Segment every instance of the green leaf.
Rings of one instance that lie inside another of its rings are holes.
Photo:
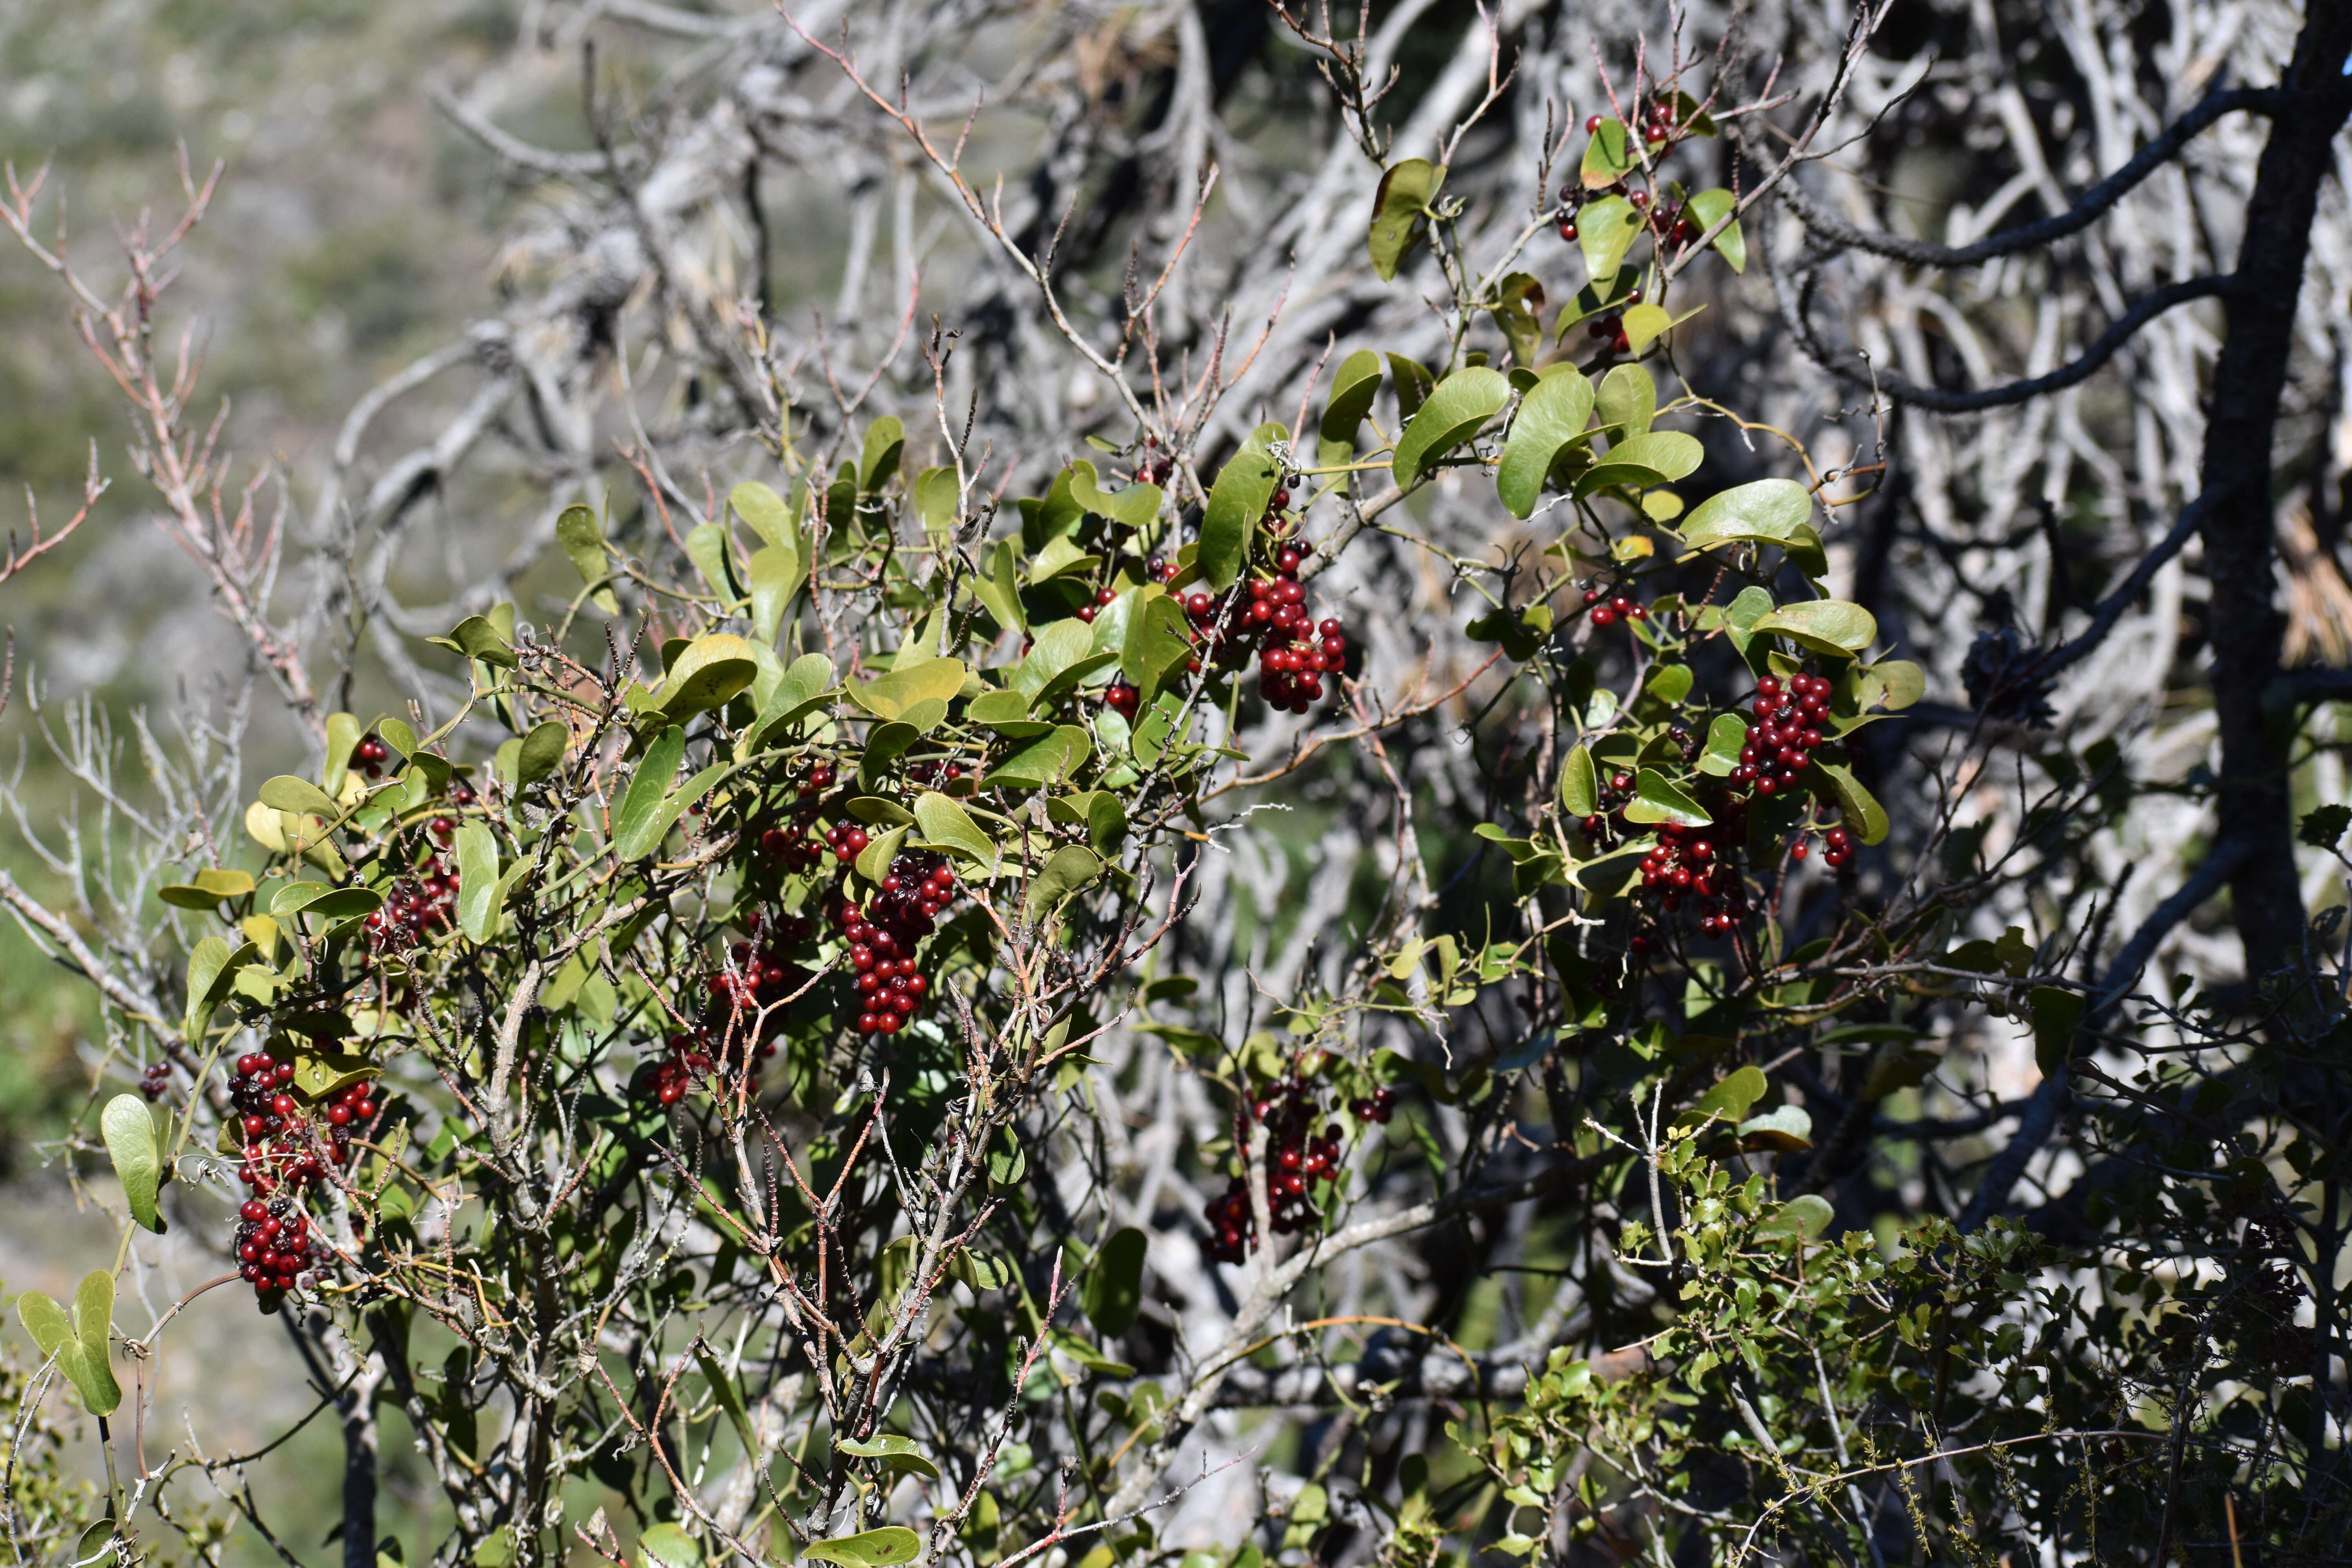
[[[1367,239],[1369,253],[1377,276],[1384,282],[1392,281],[1403,260],[1422,237],[1430,205],[1444,180],[1446,168],[1418,157],[1402,161],[1385,170],[1377,189]]]
[[[698,1339],[694,1348],[698,1363],[713,1395],[728,1415],[746,1454],[757,1452],[757,1439],[740,1390],[708,1345]]]
[[[1801,1107],[1785,1104],[1766,1113],[1739,1121],[1735,1133],[1745,1150],[1769,1150],[1779,1152],[1797,1152],[1811,1148],[1811,1118]]]
[[[1141,1281],[1148,1248],[1148,1238],[1142,1230],[1129,1226],[1115,1231],[1097,1254],[1082,1285],[1081,1303],[1087,1318],[1107,1342],[1125,1335],[1139,1315],[1141,1299]]]
[[[549,777],[556,771],[569,745],[570,734],[568,726],[563,721],[551,720],[538,724],[523,737],[517,755],[516,774],[519,784],[526,786]]]
[[[885,416],[869,427],[864,443],[859,468],[859,486],[864,493],[872,494],[879,490],[898,471],[904,447],[903,423],[895,416]]]
[[[1601,424],[1614,427],[1613,440],[1621,443],[1648,432],[1658,405],[1655,384],[1648,370],[1637,365],[1627,364],[1615,367],[1601,380],[1595,402]]]
[[[1101,490],[1094,464],[1084,459],[1072,463],[1071,492],[1075,500],[1089,512],[1140,530],[1157,519],[1165,492],[1152,484],[1131,484],[1114,493]]]
[[[166,885],[159,889],[158,896],[165,902],[179,908],[209,909],[225,900],[248,895],[255,890],[256,884],[250,874],[238,870],[206,868],[197,872],[190,883]]]
[[[257,957],[257,949],[249,941],[233,949],[225,939],[214,935],[201,940],[191,952],[186,974],[186,1006],[183,1027],[184,1037],[193,1044],[203,1040],[213,1014],[229,994],[237,967]]]
[[[515,668],[517,662],[509,639],[488,617],[478,615],[467,617],[446,637],[425,639],[430,643],[446,647],[484,663],[509,668]]]
[[[888,1568],[912,1561],[920,1550],[920,1539],[913,1530],[900,1526],[888,1526],[857,1534],[818,1541],[804,1546],[801,1555],[808,1560],[835,1563],[841,1568]]]
[[[1874,618],[1863,606],[1843,600],[1822,599],[1788,604],[1759,618],[1750,629],[1753,635],[1777,634],[1818,652],[1833,655],[1853,655],[1868,647],[1877,635]]]
[[[148,1231],[162,1235],[166,1227],[157,1209],[162,1173],[159,1142],[148,1104],[142,1095],[125,1092],[110,1099],[101,1113],[101,1132],[133,1220]]]
[[[961,493],[956,469],[936,466],[924,470],[914,484],[913,493],[918,517],[935,548],[942,547],[951,538],[957,524]]]
[[[1100,856],[1083,847],[1069,845],[1055,849],[1032,880],[1025,906],[1032,920],[1050,915],[1063,901],[1090,885],[1099,875],[1105,863]]]
[[[350,758],[358,742],[366,732],[354,715],[345,712],[334,712],[327,720],[320,782],[330,793],[338,792],[342,786]]]
[[[1591,381],[1570,367],[1544,375],[1521,401],[1506,440],[1496,480],[1498,496],[1511,514],[1523,520],[1532,514],[1556,461],[1570,444],[1583,437],[1596,398]]]
[[[1846,766],[1823,761],[1817,755],[1809,765],[1826,776],[1837,799],[1845,824],[1865,846],[1882,843],[1889,830],[1889,822],[1884,808]]]
[[[718,522],[705,522],[689,531],[685,542],[685,551],[711,592],[726,604],[732,605],[742,596],[742,589],[737,578],[731,545],[725,525]]]
[[[1134,616],[1123,645],[1120,663],[1129,680],[1140,689],[1144,702],[1149,702],[1164,688],[1181,677],[1193,652],[1188,619],[1173,596],[1150,598]]]
[[[926,792],[917,796],[913,812],[928,841],[959,850],[974,860],[993,869],[998,860],[998,848],[959,802],[939,792]]]
[[[1727,542],[1758,542],[1785,544],[1808,531],[1814,503],[1804,487],[1786,479],[1769,479],[1734,487],[1710,497],[1693,510],[1680,530],[1685,547],[1696,551]]]
[[[860,851],[855,863],[857,872],[869,882],[879,883],[889,872],[889,868],[912,830],[908,826],[900,825],[873,837],[864,850]]]
[[[1518,366],[1532,369],[1543,339],[1539,316],[1546,299],[1541,282],[1529,273],[1513,271],[1503,279],[1498,291],[1498,301],[1490,311],[1510,346],[1514,362]]]
[[[1671,823],[1684,826],[1700,826],[1709,825],[1713,818],[1692,798],[1658,770],[1643,766],[1636,774],[1636,798],[1624,807],[1627,822],[1646,823]]]
[[[1703,233],[1736,210],[1738,199],[1730,190],[1717,187],[1695,193],[1688,197],[1686,205],[1691,219]],[[1711,242],[1713,247],[1737,273],[1744,271],[1747,255],[1739,224],[1735,220]]]
[[[784,501],[772,487],[757,481],[747,481],[735,486],[729,497],[729,505],[767,545],[788,544],[793,535],[791,514]]]
[[[2348,827],[2352,829],[2352,805],[2330,804],[2317,807],[2301,818],[2298,836],[2302,843],[2324,850],[2334,851]]]
[[[1610,290],[1633,243],[1643,230],[1643,216],[1625,196],[1613,195],[1588,203],[1577,216],[1578,242],[1592,289]]]
[[[1739,752],[1747,743],[1748,726],[1745,718],[1734,713],[1718,714],[1710,724],[1706,743],[1696,764],[1699,771],[1712,776],[1727,776],[1738,767]]]
[[[611,575],[602,528],[594,510],[583,504],[567,508],[559,517],[556,526],[557,542],[585,584],[591,586],[590,600],[607,615],[618,615],[620,606],[615,593],[606,584]]]
[[[898,1435],[884,1435],[869,1439],[844,1439],[835,1446],[843,1452],[861,1458],[880,1459],[888,1473],[894,1476],[912,1474],[936,1479],[940,1473],[936,1464],[922,1454],[912,1438]]]
[[[341,815],[341,807],[335,798],[308,781],[296,775],[280,774],[264,781],[257,794],[262,803],[277,810],[318,816],[331,820]]]
[[[747,563],[755,637],[761,644],[772,646],[782,626],[784,616],[803,580],[799,553],[788,545],[768,545],[753,552]]]
[[[85,1278],[76,1294],[72,1318],[57,1301],[39,1291],[26,1290],[18,1300],[18,1315],[44,1359],[55,1356],[59,1369],[81,1395],[85,1405],[93,1415],[108,1415],[119,1405],[121,1394],[110,1371],[108,1339],[113,1291],[112,1277],[100,1269]],[[96,1353],[89,1349],[95,1326]]]
[[[1756,1227],[1756,1235],[1767,1237],[1811,1240],[1822,1235],[1834,1219],[1834,1208],[1829,1201],[1815,1194],[1803,1194],[1781,1205],[1777,1212],[1760,1221]]]
[[[1382,384],[1383,374],[1380,354],[1369,350],[1358,350],[1343,360],[1336,372],[1330,397],[1318,427],[1318,466],[1332,467],[1350,461],[1354,458],[1358,431]],[[1344,480],[1347,476],[1335,476],[1336,480]]]
[[[1606,188],[1625,178],[1638,164],[1625,125],[1616,118],[1604,118],[1591,134],[1580,165],[1580,181],[1587,190]]]
[[[1914,661],[1884,658],[1869,668],[1882,685],[1878,703],[1891,711],[1909,708],[1924,696],[1926,688],[1925,671]]]
[[[1391,468],[1400,486],[1409,488],[1423,477],[1448,452],[1474,436],[1507,404],[1511,395],[1510,382],[1502,374],[1484,366],[1471,366],[1448,376],[1434,388],[1400,436]]]
[[[1236,582],[1246,561],[1249,542],[1278,483],[1281,472],[1267,450],[1270,442],[1286,438],[1286,427],[1268,422],[1255,428],[1213,481],[1200,526],[1196,565],[1213,591],[1221,593]]]
[[[486,942],[496,929],[498,910],[495,902],[499,889],[499,857],[495,837],[488,826],[479,820],[468,820],[459,827],[455,845],[459,880],[457,904],[460,929],[468,939],[478,943]]]
[[[1761,1070],[1752,1065],[1744,1065],[1714,1085],[1699,1100],[1677,1118],[1676,1126],[1696,1125],[1713,1118],[1736,1125],[1746,1119],[1751,1107],[1768,1091],[1769,1083]]]
[[[121,1404],[121,1392],[110,1370],[110,1340],[116,1284],[110,1272],[100,1268],[85,1275],[76,1289],[72,1311],[75,1335],[80,1345],[81,1375],[74,1379],[88,1408],[96,1415],[108,1415]]]
[[[961,692],[970,671],[957,659],[930,658],[918,659],[895,668],[863,686],[852,686],[848,692],[854,703],[877,718],[888,720],[904,718],[919,705],[929,700],[946,704]],[[1074,621],[1069,624],[1085,628],[1085,624]]]
[[[739,636],[716,632],[694,638],[670,665],[666,680],[655,698],[654,710],[674,722],[723,706],[753,684],[760,668],[757,646]]]
[[[1680,432],[1650,431],[1618,441],[1576,480],[1575,493],[1581,497],[1611,485],[1653,486],[1681,479],[1697,468],[1705,454],[1697,438]]]
[[[1400,423],[1410,421],[1422,406],[1436,381],[1432,372],[1418,362],[1402,354],[1391,353],[1387,357],[1398,400]]]
[[[982,780],[982,787],[1006,786],[1035,790],[1070,774],[1091,752],[1091,743],[1085,731],[1076,726],[1059,725],[1047,734],[1030,742],[991,770]]]
[[[640,858],[660,841],[654,826],[670,782],[684,760],[684,731],[672,724],[646,751],[624,796],[614,828],[614,851],[624,859]]]
[[[2087,998],[2084,993],[2055,986],[2039,985],[2029,990],[2037,1065],[2045,1077],[2056,1074],[2072,1057],[2074,1035],[2086,1006]]]
[[[1588,748],[1580,744],[1570,750],[1562,769],[1560,788],[1563,806],[1570,816],[1580,818],[1596,816],[1600,809],[1598,772]]]
[[[639,1568],[700,1568],[702,1554],[699,1543],[680,1526],[673,1522],[663,1521],[649,1525],[639,1537]]]

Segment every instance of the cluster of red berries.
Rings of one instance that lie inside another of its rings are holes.
[[[861,1035],[896,1035],[919,1013],[931,988],[914,951],[954,897],[956,879],[942,858],[909,850],[898,857],[868,909],[845,901],[835,909],[835,919],[847,942],[861,1008],[855,1026]]]
[[[372,949],[406,948],[426,939],[430,933],[447,929],[454,921],[460,879],[441,856],[434,853],[420,863],[416,879],[401,879],[393,884],[383,905],[366,916],[363,925]],[[448,819],[436,818],[436,827]]]
[[[1371,1096],[1351,1100],[1349,1110],[1359,1121],[1368,1123],[1386,1124],[1391,1121],[1398,1096],[1393,1089],[1383,1087],[1376,1089]]]
[[[390,759],[391,752],[387,744],[377,737],[371,735],[356,742],[352,756],[370,780],[381,779],[383,767]]]
[[[1824,742],[1821,725],[1830,713],[1832,684],[1826,678],[1801,674],[1792,675],[1785,688],[1777,677],[1761,677],[1753,704],[1758,724],[1750,732],[1731,778],[1735,784],[1751,784],[1758,794],[1769,796],[1793,784],[1809,762],[1811,752]]]
[[[321,1240],[310,1232],[308,1217],[285,1195],[270,1199],[248,1198],[240,1206],[234,1244],[241,1278],[253,1286],[257,1299],[266,1302],[291,1289],[315,1284],[317,1272],[326,1267],[332,1256]]]
[[[141,1092],[151,1101],[160,1100],[170,1088],[171,1067],[168,1062],[160,1060],[144,1068],[138,1087]]]
[[[1118,590],[1106,585],[1097,589],[1094,602],[1079,608],[1076,613],[1077,618],[1089,624],[1094,621],[1101,609],[1114,603],[1118,596]]]
[[[1685,827],[1672,823],[1660,825],[1658,844],[1644,856],[1640,868],[1643,888],[1658,894],[1662,907],[1670,913],[1679,909],[1684,895],[1700,899],[1699,930],[1707,934],[1730,933],[1748,913],[1745,885],[1735,866],[1717,853],[1717,839],[1730,843],[1744,829],[1743,814],[1735,807],[1718,815],[1716,823],[1705,829]]]
[[[1252,576],[1245,587],[1221,597],[1198,590],[1187,596],[1183,606],[1194,627],[1195,638],[1227,669],[1244,664],[1255,644],[1261,695],[1274,707],[1301,715],[1326,694],[1322,676],[1344,670],[1349,651],[1347,629],[1336,616],[1317,620],[1306,606],[1307,591],[1298,575],[1306,554],[1294,544],[1281,544],[1274,553],[1274,576]]]
[[[1251,1108],[1254,1119],[1269,1126],[1267,1193],[1272,1227],[1276,1234],[1289,1234],[1304,1228],[1320,1217],[1310,1194],[1312,1184],[1339,1174],[1342,1136],[1337,1127],[1321,1129],[1321,1110],[1307,1082],[1295,1078],[1279,1084]],[[1205,1205],[1204,1214],[1212,1234],[1207,1250],[1213,1261],[1239,1264],[1257,1244],[1247,1176],[1234,1174],[1224,1194]]]
[[[962,778],[965,771],[961,765],[953,762],[937,761],[925,761],[910,764],[908,769],[908,774],[911,782],[920,785],[929,786],[953,783]]]
[[[1139,713],[1142,698],[1141,689],[1128,682],[1119,679],[1108,685],[1103,692],[1102,700],[1105,707],[1131,721]]]
[[[1597,629],[1606,629],[1622,620],[1629,622],[1646,620],[1648,613],[1646,605],[1622,595],[1612,595],[1607,589],[1593,587],[1584,591],[1582,598],[1589,610],[1591,623]]]
[[[1843,867],[1852,858],[1853,847],[1850,836],[1843,826],[1832,826],[1824,833],[1824,861],[1832,868]],[[1801,839],[1790,848],[1791,858],[1801,861],[1807,858],[1810,847]]]
[[[239,1178],[265,1197],[282,1187],[298,1189],[320,1181],[325,1171],[312,1125],[291,1092],[295,1066],[260,1052],[240,1057],[227,1086],[243,1146]],[[351,1086],[329,1102],[326,1116],[332,1157],[341,1164],[353,1159],[352,1130],[373,1121],[378,1109],[366,1081]]]

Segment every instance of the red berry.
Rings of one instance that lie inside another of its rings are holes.
[[[1605,118],[1598,113],[1587,116],[1584,127],[1588,135],[1596,132]]]

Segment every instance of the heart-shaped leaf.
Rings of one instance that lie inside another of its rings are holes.
[[[1601,423],[1613,428],[1612,440],[1622,443],[1649,431],[1657,405],[1656,384],[1649,371],[1638,365],[1625,364],[1617,366],[1602,378],[1596,395],[1596,409]]]
[[[1580,166],[1580,181],[1587,190],[1603,189],[1621,182],[1638,165],[1626,127],[1619,118],[1603,118],[1591,133]]]
[[[1636,773],[1635,799],[1625,805],[1626,821],[1643,823],[1670,823],[1684,826],[1703,826],[1713,820],[1700,805],[1655,768],[1643,767]]]
[[[694,638],[670,664],[667,679],[655,699],[654,710],[674,722],[724,705],[751,686],[760,670],[756,644],[732,634],[713,633]]]
[[[1751,1107],[1767,1092],[1769,1085],[1763,1072],[1752,1065],[1743,1065],[1713,1086],[1699,1100],[1677,1118],[1677,1126],[1690,1126],[1714,1120],[1737,1125],[1746,1119]]]
[[[1584,495],[1611,485],[1624,484],[1645,486],[1665,483],[1685,477],[1699,467],[1705,451],[1696,438],[1682,432],[1648,431],[1618,441],[1577,479],[1576,493]]]
[[[45,1359],[54,1355],[60,1370],[81,1395],[86,1408],[98,1416],[109,1415],[120,1405],[121,1394],[110,1370],[110,1340],[114,1288],[111,1273],[100,1269],[85,1276],[76,1291],[71,1315],[52,1299],[38,1291],[26,1291],[19,1299],[19,1317]]]
[[[1444,179],[1445,168],[1423,159],[1411,157],[1385,169],[1376,192],[1367,237],[1368,249],[1376,275],[1384,282],[1393,280],[1404,258],[1421,239],[1431,203]]]
[[[467,617],[446,637],[426,639],[431,643],[450,648],[480,662],[510,669],[518,664],[509,638],[490,617],[478,615]],[[510,616],[512,606],[505,606]]]
[[[1718,187],[1696,192],[1690,195],[1686,204],[1690,219],[1702,234],[1737,211],[1738,199],[1730,190]],[[1710,244],[1737,272],[1744,272],[1747,255],[1739,223],[1735,218]]]
[[[1713,776],[1727,776],[1738,768],[1739,752],[1746,746],[1748,729],[1748,721],[1737,713],[1718,714],[1711,722],[1705,749],[1696,764],[1699,771]]]
[[[1600,810],[1598,773],[1589,749],[1580,744],[1571,749],[1562,768],[1560,788],[1563,805],[1570,815],[1581,818],[1595,816]]]
[[[884,1435],[869,1439],[843,1439],[835,1445],[840,1451],[858,1457],[881,1460],[887,1471],[894,1476],[910,1474],[936,1479],[940,1473],[936,1464],[922,1454],[912,1438],[898,1435]]]
[[[685,744],[683,731],[673,725],[651,744],[641,758],[622,803],[614,827],[614,851],[629,860],[648,853],[656,838],[652,827],[671,781],[683,760]]]
[[[1696,551],[1726,542],[1788,542],[1810,523],[1813,502],[1805,487],[1785,479],[1768,479],[1731,488],[1707,499],[1692,510],[1679,531],[1685,547]]]
[[[516,775],[519,785],[528,786],[551,775],[561,763],[570,742],[569,727],[561,721],[551,720],[535,726],[521,740],[516,761]]]
[[[265,780],[257,793],[262,804],[280,811],[333,818],[341,814],[341,807],[336,799],[309,781],[296,775],[283,774]]]
[[[111,1098],[101,1113],[101,1132],[133,1220],[148,1231],[162,1235],[166,1227],[157,1207],[162,1177],[161,1152],[152,1114],[143,1095],[127,1092]]]
[[[703,1557],[699,1543],[680,1526],[673,1522],[662,1521],[648,1526],[638,1538],[638,1568],[700,1568]]]
[[[913,1530],[900,1526],[888,1526],[857,1534],[813,1542],[803,1549],[802,1556],[807,1560],[835,1563],[841,1568],[889,1568],[912,1561],[920,1549],[920,1539]]]
[[[1051,914],[1064,900],[1090,885],[1100,874],[1105,861],[1090,849],[1069,844],[1055,850],[1035,875],[1030,886],[1026,907],[1031,919]]]
[[[209,909],[226,900],[244,897],[252,893],[257,886],[251,875],[240,870],[207,868],[197,872],[189,883],[166,885],[158,890],[158,895],[165,903],[189,909]]]
[[[1148,1238],[1142,1230],[1129,1226],[1118,1230],[1105,1241],[1087,1271],[1081,1289],[1081,1303],[1088,1320],[1108,1342],[1124,1335],[1139,1315],[1141,1299],[1141,1280],[1148,1250]]]
[[[1822,599],[1787,604],[1759,618],[1750,628],[1752,635],[1774,634],[1785,637],[1814,651],[1833,655],[1853,655],[1868,647],[1876,637],[1875,619],[1861,605],[1843,600]]]
[[[1382,365],[1379,354],[1370,350],[1358,350],[1343,360],[1335,374],[1330,397],[1318,427],[1318,466],[1334,467],[1350,461],[1355,456],[1357,435],[1383,382]],[[1336,480],[1345,480],[1346,475],[1334,477]]]
[[[1503,374],[1484,366],[1469,366],[1448,376],[1433,388],[1400,436],[1391,467],[1399,486],[1409,488],[1419,481],[1444,456],[1475,435],[1510,400],[1511,385]]]
[[[1741,1121],[1736,1131],[1742,1147],[1750,1150],[1769,1150],[1779,1152],[1795,1152],[1811,1149],[1811,1119],[1803,1108],[1784,1104],[1769,1112]]]
[[[1864,845],[1876,845],[1884,840],[1889,830],[1889,821],[1882,805],[1844,765],[1826,762],[1816,755],[1810,765],[1827,779],[1836,798],[1845,824]]]
[[[1103,491],[1093,462],[1082,459],[1072,463],[1071,495],[1087,511],[1140,530],[1157,519],[1164,493],[1159,486],[1143,483],[1131,484],[1116,492]]]
[[[1522,400],[1507,437],[1496,481],[1499,498],[1514,516],[1524,519],[1531,515],[1557,459],[1570,445],[1584,437],[1596,396],[1591,382],[1571,367],[1562,367],[1555,373],[1544,374]]]
[[[862,449],[858,471],[860,489],[868,495],[877,492],[897,473],[902,455],[905,438],[902,421],[897,416],[884,416],[869,427]]]
[[[1633,245],[1644,228],[1643,214],[1624,195],[1610,195],[1586,204],[1577,215],[1578,245],[1586,266],[1591,289],[1610,291]]]
[[[1239,578],[1253,532],[1264,515],[1281,474],[1269,451],[1270,443],[1287,438],[1286,427],[1270,422],[1255,428],[1213,481],[1200,526],[1196,566],[1213,591],[1223,592]]]
[[[557,520],[556,533],[559,544],[591,591],[588,598],[607,615],[618,615],[620,606],[614,592],[606,584],[611,575],[602,527],[593,510],[583,504],[567,508]]]
[[[1803,1194],[1781,1205],[1778,1211],[1757,1224],[1756,1233],[1759,1237],[1792,1239],[1811,1239],[1822,1234],[1834,1218],[1834,1208],[1827,1200],[1815,1194]]]
[[[998,859],[997,847],[958,801],[938,792],[926,792],[917,796],[913,812],[928,841],[953,848],[993,870]]]

